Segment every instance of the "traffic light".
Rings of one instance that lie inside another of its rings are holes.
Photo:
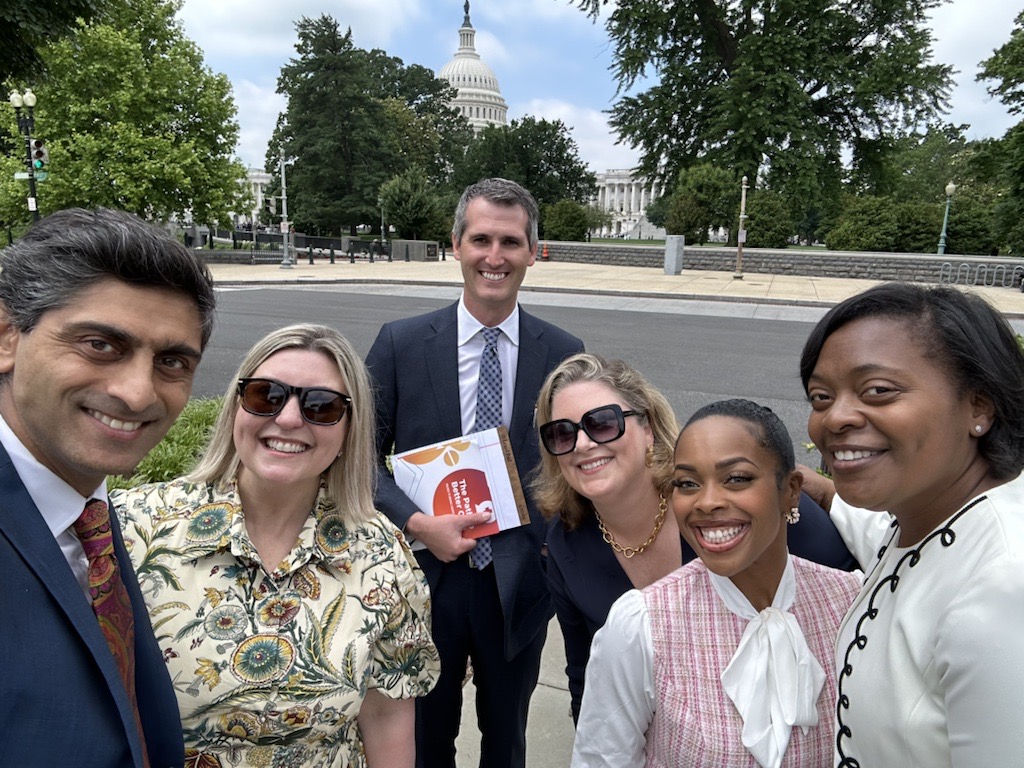
[[[269,196],[265,198],[265,205],[267,212],[272,215],[276,215],[277,213],[276,197]]]
[[[31,152],[32,166],[34,170],[39,171],[44,170],[49,161],[49,155],[43,139],[31,139]]]

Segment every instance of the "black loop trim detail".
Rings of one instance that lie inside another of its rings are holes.
[[[851,657],[859,650],[863,650],[869,644],[865,625],[878,617],[879,610],[875,602],[883,587],[887,587],[890,594],[895,592],[902,578],[899,572],[906,562],[908,570],[914,568],[921,560],[923,550],[930,541],[937,539],[942,546],[948,548],[956,542],[956,533],[952,527],[964,514],[987,497],[982,495],[960,510],[944,525],[929,534],[913,549],[904,554],[897,562],[891,574],[879,580],[868,598],[866,608],[856,623],[853,637],[844,655],[842,668],[839,673],[837,683],[837,704],[836,709],[837,721],[836,746],[841,760],[836,768],[859,768],[860,764],[856,758],[846,755],[843,742],[853,737],[851,727],[844,721],[843,714],[850,709],[850,699],[843,689],[844,680],[852,676],[854,669]],[[875,568],[881,567],[882,558],[900,531],[895,518],[891,526],[893,533],[887,541],[879,550]]]

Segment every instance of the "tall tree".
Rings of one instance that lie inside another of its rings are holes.
[[[296,22],[298,55],[282,68],[277,90],[288,97],[286,116],[279,125],[286,155],[295,161],[288,175],[289,209],[297,226],[302,230],[328,232],[347,225],[353,232],[357,225],[379,218],[377,195],[380,186],[391,174],[386,172],[382,138],[385,121],[384,103],[368,92],[369,74],[365,55],[354,46],[351,30],[342,33],[337,21],[327,15],[315,19],[303,18]],[[276,168],[276,158],[268,157],[268,170]]]
[[[578,148],[567,127],[559,120],[550,121],[527,116],[503,126],[487,126],[473,141],[462,158],[456,160],[453,178],[454,186],[460,189],[485,177],[502,177],[518,182],[531,192],[541,206],[553,204],[565,198],[586,204],[596,191],[596,179],[579,156]]]
[[[447,84],[421,65],[405,66],[402,61],[379,50],[366,51],[355,46],[350,29],[342,33],[339,23],[327,14],[315,19],[303,18],[297,23],[297,56],[281,69],[277,90],[288,98],[288,106],[268,151],[267,170],[276,173],[279,148],[294,162],[288,176],[289,209],[299,229],[327,232],[345,228],[354,233],[357,226],[380,220],[379,191],[383,183],[410,167],[422,167],[431,181],[446,182],[451,172],[449,153],[460,154],[472,134],[465,120],[447,104],[453,95]]]
[[[380,190],[380,198],[385,222],[389,225],[394,226],[399,237],[410,239],[441,239],[445,236],[446,216],[448,212],[443,206],[442,197],[438,190],[432,187],[422,169],[414,167],[384,183]]]
[[[6,0],[0,7],[0,82],[11,78],[26,79],[33,82],[40,80],[45,71],[46,65],[40,51],[55,40],[76,32],[80,21],[85,22],[100,18],[109,4],[108,0]]]
[[[950,85],[951,68],[930,63],[931,42],[926,13],[945,0],[788,0],[784,3],[773,0],[617,0],[606,24],[615,52],[613,71],[623,94],[650,76],[656,82],[641,92],[621,96],[613,107],[611,123],[625,142],[642,149],[641,172],[668,178],[704,156],[752,178],[786,154],[812,162],[822,157],[837,157],[841,147],[854,147],[905,125],[923,122],[944,108]],[[579,6],[594,17],[609,0],[578,0]]]
[[[988,154],[999,158],[1000,177],[1007,187],[1005,199],[1000,203],[996,214],[997,226],[1002,241],[1007,244],[1013,253],[1024,253],[1024,120],[1007,131],[998,148],[989,148]],[[1017,16],[1009,40],[989,58],[981,63],[981,69],[978,79],[996,81],[988,90],[1005,104],[1011,113],[1017,115],[1024,113],[1024,11]]]
[[[702,163],[681,171],[678,176],[675,187],[667,203],[665,226],[669,234],[683,234],[688,242],[702,244],[707,242],[710,230],[721,228],[731,231],[738,222],[741,181],[726,169],[707,163]]]
[[[73,35],[41,51],[49,73],[47,81],[38,87],[35,136],[47,140],[51,160],[48,179],[38,185],[39,205],[43,213],[70,206],[109,206],[160,219],[190,215],[199,222],[228,222],[230,210],[243,210],[245,169],[234,157],[238,131],[228,78],[214,74],[204,65],[200,49],[186,37],[175,16],[180,0],[118,0],[112,3],[102,22],[83,23]],[[0,217],[13,222],[26,218],[24,181],[8,185],[6,167],[20,168],[21,158],[11,158],[2,167],[0,183]]]

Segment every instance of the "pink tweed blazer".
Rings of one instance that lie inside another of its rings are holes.
[[[741,742],[742,720],[721,686],[721,674],[730,662],[748,623],[726,609],[712,587],[705,565],[696,560],[643,590],[652,629],[657,707],[646,737],[646,765],[652,767],[757,768],[757,763]],[[817,703],[819,723],[804,735],[799,727],[794,728],[782,765],[788,768],[826,768],[833,764],[836,681],[834,665],[834,647],[839,625],[861,585],[857,576],[793,557],[797,591],[792,609],[810,649],[826,673],[826,681]]]

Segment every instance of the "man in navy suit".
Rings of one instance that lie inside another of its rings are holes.
[[[0,253],[0,615],[0,766],[74,766],[78,768],[181,768],[184,751],[177,703],[116,520],[110,520],[114,556],[128,600],[118,605],[119,629],[110,640],[109,617],[92,606],[102,598],[109,575],[98,581],[76,530],[76,521],[90,519],[107,498],[105,478],[108,473],[130,474],[140,459],[161,440],[190,397],[195,370],[213,327],[214,297],[211,277],[199,258],[167,234],[124,212],[73,210],[58,212],[36,223],[21,240]],[[124,590],[113,589],[110,595],[125,597]]]
[[[387,455],[475,432],[482,357],[495,351],[484,336],[494,336],[501,373],[501,422],[508,427],[519,475],[526,477],[539,461],[533,417],[536,397],[546,375],[566,357],[583,349],[582,341],[524,311],[517,305],[518,289],[536,256],[538,208],[532,196],[516,182],[491,178],[467,187],[457,207],[452,235],[453,255],[461,264],[465,286],[460,301],[438,311],[384,325],[366,359],[377,386],[378,451],[381,464],[377,504],[412,539],[426,546],[416,554],[431,586],[433,610],[432,632],[443,664],[439,684],[428,696],[417,700],[417,765],[429,768],[454,767],[467,659],[471,659],[477,692],[478,724],[482,734],[480,766],[525,766],[525,733],[529,701],[539,676],[540,658],[552,609],[544,577],[541,553],[545,523],[530,504],[531,524],[489,537],[487,556],[474,540],[461,537],[464,529],[487,521],[488,514],[430,516],[422,512],[395,484],[384,463]]]

